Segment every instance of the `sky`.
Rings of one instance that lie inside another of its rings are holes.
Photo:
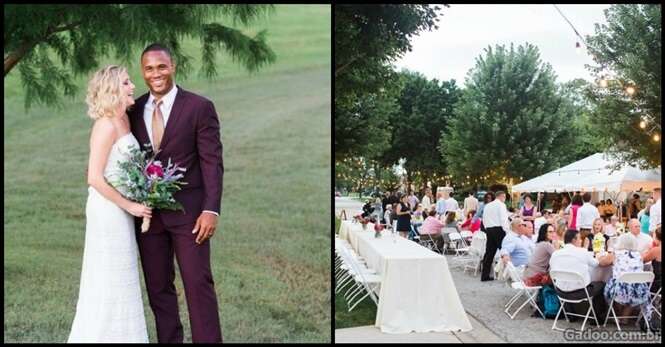
[[[516,46],[528,42],[538,47],[541,61],[549,63],[557,76],[557,82],[563,82],[578,78],[594,81],[584,64],[594,64],[590,55],[584,51],[576,53],[575,43],[581,41],[570,26],[553,5],[453,5],[443,7],[439,14],[438,30],[430,32],[424,31],[411,39],[413,49],[394,62],[395,67],[399,70],[403,68],[420,72],[430,79],[446,80],[455,79],[458,86],[462,86],[468,71],[475,66],[476,58],[484,53],[484,49],[491,45],[502,44],[508,48],[512,41]],[[582,36],[595,34],[594,23],[606,24],[603,11],[611,5],[556,5]]]

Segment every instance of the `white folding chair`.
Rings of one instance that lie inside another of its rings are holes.
[[[617,279],[617,283],[634,284],[646,284],[650,287],[653,280],[655,276],[653,272],[639,271],[641,272],[625,273],[621,274]],[[613,305],[616,294],[617,293],[613,293],[609,306],[608,312],[604,322],[603,326],[606,326],[608,320],[611,313],[613,315],[617,329],[621,331],[620,325],[618,319],[619,318],[636,318],[639,320],[644,313],[641,307],[639,316],[621,316],[617,317]],[[649,326],[649,322],[645,319],[646,324],[648,330]]]
[[[470,240],[472,240],[474,233],[469,230],[462,230],[460,233],[461,236],[464,243],[464,246],[467,247],[470,245]]]
[[[511,280],[511,287],[518,291],[509,301],[505,306],[504,312],[512,319],[520,312],[523,307],[529,304],[537,310],[544,319],[545,317],[543,313],[538,306],[535,300],[537,296],[538,292],[541,288],[541,286],[529,286],[525,284],[519,271],[511,262],[508,262],[506,266]],[[523,295],[527,296],[526,299],[511,315],[510,309],[515,302]]]
[[[433,251],[438,253],[442,253],[442,252],[437,245],[430,234],[420,234],[419,240],[419,244]]]
[[[462,253],[468,253],[469,251],[469,247],[467,246],[461,246],[460,248],[460,243],[465,244],[460,233],[456,232],[453,232],[448,234],[449,235],[450,243],[453,247],[451,248],[455,251],[455,255],[458,256]]]
[[[379,289],[381,282],[381,277],[371,272],[366,268],[362,267],[359,263],[354,261],[349,257],[348,250],[342,249],[342,256],[348,259],[355,283],[355,287],[349,290],[345,296],[347,303],[349,313],[361,302],[368,297],[378,306],[378,298],[376,295],[375,290]],[[364,292],[366,294],[354,301],[357,297]]]
[[[477,231],[473,236],[469,248],[469,252],[470,258],[466,262],[464,269],[465,272],[468,269],[473,269],[475,277],[478,271],[479,271],[486,248],[486,234],[481,231]]]
[[[585,285],[584,279],[581,274],[572,271],[550,270],[550,276],[553,281],[554,286],[560,289],[560,283],[572,283],[584,289],[586,296],[586,298],[576,300],[563,298],[557,293],[560,303],[560,307],[552,327],[553,330],[564,331],[565,329],[558,328],[556,325],[561,312],[563,311],[567,321],[569,316],[585,317],[581,329],[583,331],[587,321],[590,318],[595,319],[597,327],[600,327],[599,321],[593,308],[593,302]],[[575,313],[568,313],[565,309],[565,303],[575,304],[587,301],[589,304],[589,308],[585,316]]]
[[[660,308],[662,303],[661,298],[661,288],[659,288],[657,292],[650,292],[651,298],[650,304],[652,305],[654,312],[660,316],[661,316],[661,311],[657,308]]]

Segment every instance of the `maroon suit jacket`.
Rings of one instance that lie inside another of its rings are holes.
[[[178,86],[178,90],[175,99],[164,133],[159,152],[156,158],[166,164],[169,158],[175,163],[187,170],[182,180],[187,183],[174,196],[175,200],[182,204],[185,211],[159,210],[153,210],[153,219],[159,217],[164,226],[171,227],[194,223],[204,209],[219,213],[221,208],[221,199],[223,187],[223,168],[222,145],[220,138],[220,122],[212,102],[206,98],[187,91]],[[141,145],[143,150],[148,150],[152,152],[152,147],[143,117],[144,107],[149,97],[148,92],[137,99],[129,113],[131,131]]]

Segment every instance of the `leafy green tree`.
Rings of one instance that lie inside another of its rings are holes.
[[[564,83],[559,86],[559,93],[562,97],[563,102],[562,107],[568,107],[573,114],[572,131],[572,141],[568,147],[569,151],[564,152],[561,159],[562,164],[571,163],[584,158],[595,153],[604,152],[608,149],[609,143],[600,134],[596,125],[592,121],[591,116],[594,106],[587,96],[589,89],[593,87],[589,82],[583,79],[575,79]]]
[[[411,49],[410,38],[423,30],[431,30],[436,28],[438,6],[420,5],[373,5],[335,5],[335,12],[335,145],[336,156],[345,156],[366,151],[365,146],[368,142],[362,139],[364,132],[349,132],[348,129],[359,125],[356,111],[359,103],[367,99],[367,95],[380,95],[396,88],[396,77],[389,63]],[[364,113],[364,117],[377,116],[372,119],[366,119],[362,122],[375,125],[375,130],[387,128],[387,117],[378,113]]]
[[[404,71],[399,74],[404,85],[398,98],[399,111],[391,114],[390,121],[392,132],[390,145],[383,155],[381,160],[386,164],[395,164],[402,158],[406,158],[405,167],[409,183],[416,178],[413,173],[417,173],[418,183],[423,184],[436,173],[443,174],[445,165],[438,149],[438,145],[441,134],[447,124],[447,119],[452,116],[454,105],[459,99],[461,93],[455,84],[455,80],[447,81],[429,80],[420,73]]]
[[[250,71],[256,71],[264,65],[275,61],[275,55],[266,42],[266,31],[261,31],[251,38],[240,30],[215,21],[223,15],[235,24],[247,25],[273,9],[270,5],[127,5],[104,4],[100,5],[4,5],[4,78],[17,66],[26,93],[25,102],[27,109],[33,101],[53,105],[59,103],[59,93],[73,97],[77,89],[73,81],[74,76],[86,74],[98,67],[100,59],[114,53],[119,62],[129,65],[139,59],[134,55],[148,43],[159,42],[169,47],[174,55],[178,66],[178,73],[185,77],[191,69],[191,59],[181,48],[180,44],[185,37],[201,38],[202,45],[202,57],[201,72],[209,77],[216,76],[215,55],[221,46],[230,53],[233,60],[240,63]],[[59,64],[55,62],[54,55],[59,60]]]
[[[511,43],[510,49],[498,44],[495,49],[488,47],[485,54],[477,58],[475,67],[469,71],[464,92],[454,114],[449,120],[446,132],[441,136],[440,150],[451,174],[457,178],[469,176],[467,180],[472,181],[479,179],[496,182],[518,181],[537,176],[559,166],[572,138],[571,126],[573,117],[570,107],[565,107],[565,101],[557,92],[554,74],[550,65],[540,61],[538,48],[528,43],[515,49]]]
[[[609,80],[607,87],[598,86],[590,90],[589,96],[595,105],[591,118],[598,131],[611,145],[611,152],[619,159],[618,164],[624,163],[637,164],[644,168],[660,167],[661,161],[661,142],[653,139],[654,134],[661,134],[661,4],[621,4],[612,6],[604,12],[608,23],[595,26],[595,34],[587,38],[588,51],[593,55],[597,66],[587,66],[599,80]],[[630,85],[636,90],[631,97],[626,91]],[[640,123],[643,118],[647,119],[646,129],[640,128]]]

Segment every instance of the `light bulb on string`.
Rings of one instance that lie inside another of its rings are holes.
[[[642,119],[639,124],[639,126],[641,129],[645,129],[646,127],[646,121],[643,119]]]
[[[626,88],[625,90],[627,94],[631,96],[634,95],[635,91],[635,90],[634,86],[631,85],[627,87]]]
[[[609,85],[608,84],[607,78],[606,80],[604,76],[602,77],[601,78],[599,82],[600,87],[605,88]]]
[[[660,137],[659,134],[654,134],[653,136],[653,140],[656,142],[659,142],[660,141]]]
[[[582,51],[581,44],[578,42],[576,42],[576,52],[578,55],[582,53]]]

